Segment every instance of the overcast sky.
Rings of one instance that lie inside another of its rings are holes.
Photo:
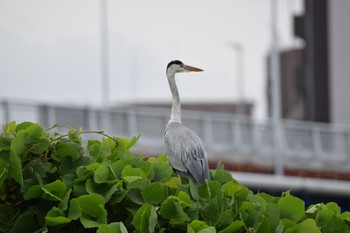
[[[177,79],[182,102],[195,101],[205,102],[212,101],[237,101],[236,53],[227,44],[233,40],[244,47],[244,98],[255,103],[255,117],[264,117],[266,113],[266,96],[265,92],[266,72],[266,57],[271,42],[270,0],[224,0],[220,1],[206,0],[182,0],[172,1],[160,0],[138,1],[117,1],[108,0],[110,97],[110,103],[119,103],[131,101],[170,101],[171,96],[165,74],[165,69],[168,62],[177,58],[188,64],[202,68],[206,71],[202,73],[181,74]],[[0,0],[0,98],[26,99],[46,102],[99,105],[102,101],[100,54],[99,0]],[[302,12],[302,0],[278,0],[279,8],[279,33],[280,47],[286,49],[299,45],[293,37],[291,15]]]

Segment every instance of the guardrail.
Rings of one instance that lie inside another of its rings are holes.
[[[183,123],[198,133],[204,142],[210,159],[215,160],[223,159],[269,166],[282,166],[282,168],[301,168],[325,170],[350,171],[350,127],[330,124],[285,120],[281,124],[281,136],[282,146],[281,150],[277,150],[274,141],[274,126],[271,120],[259,121],[249,117],[237,116],[231,114],[193,111],[183,111]],[[28,103],[9,101],[1,101],[0,106],[0,125],[13,120],[37,122],[45,127],[50,127],[53,123],[65,124],[75,128],[81,127],[87,130],[102,130],[111,135],[131,137],[141,132],[142,136],[135,150],[145,153],[152,153],[159,154],[163,153],[162,136],[170,115],[170,109],[143,107],[118,107],[111,109],[94,108],[77,106],[66,106]],[[276,159],[282,159],[282,164],[275,163]]]

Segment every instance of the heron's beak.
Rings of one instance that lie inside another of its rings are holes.
[[[199,72],[204,71],[202,69],[186,65],[183,65],[183,67],[186,71],[191,72]]]

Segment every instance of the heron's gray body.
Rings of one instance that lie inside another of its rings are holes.
[[[200,139],[197,134],[190,129],[186,127],[180,122],[169,122],[166,128],[164,136],[164,141],[168,160],[171,166],[182,175],[194,179],[198,183],[203,183],[208,177],[209,172],[207,159],[206,152],[202,143]]]
[[[171,61],[167,67],[167,75],[169,84],[172,94],[172,108],[170,120],[165,130],[164,141],[168,160],[171,166],[182,175],[193,179],[198,183],[203,183],[208,178],[209,174],[208,163],[206,153],[203,145],[198,135],[188,128],[183,125],[181,121],[181,105],[178,91],[175,80],[175,74],[179,72],[194,71],[203,71],[200,69],[185,65],[179,61]]]

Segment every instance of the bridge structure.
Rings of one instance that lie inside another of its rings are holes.
[[[271,119],[259,120],[246,116],[241,116],[225,113],[193,111],[183,111],[183,123],[197,133],[202,139],[208,153],[208,159],[212,168],[220,160],[230,170],[246,184],[257,187],[261,184],[267,187],[277,188],[277,184],[282,188],[288,189],[288,182],[294,184],[294,188],[302,190],[315,189],[311,184],[319,182],[318,189],[330,193],[336,190],[340,194],[350,194],[350,186],[348,182],[350,178],[350,127],[339,125],[287,120],[283,120],[280,126],[280,146],[276,146],[274,134],[275,127]],[[8,122],[14,120],[18,122],[27,121],[36,122],[47,128],[56,123],[68,125],[73,128],[81,127],[85,130],[101,130],[112,136],[132,137],[140,133],[141,137],[133,152],[149,155],[159,155],[164,153],[162,137],[170,115],[170,109],[147,107],[123,106],[109,108],[82,106],[75,106],[44,104],[21,101],[2,100],[0,104],[0,124],[3,125]],[[276,170],[283,171],[282,174],[275,174]]]

